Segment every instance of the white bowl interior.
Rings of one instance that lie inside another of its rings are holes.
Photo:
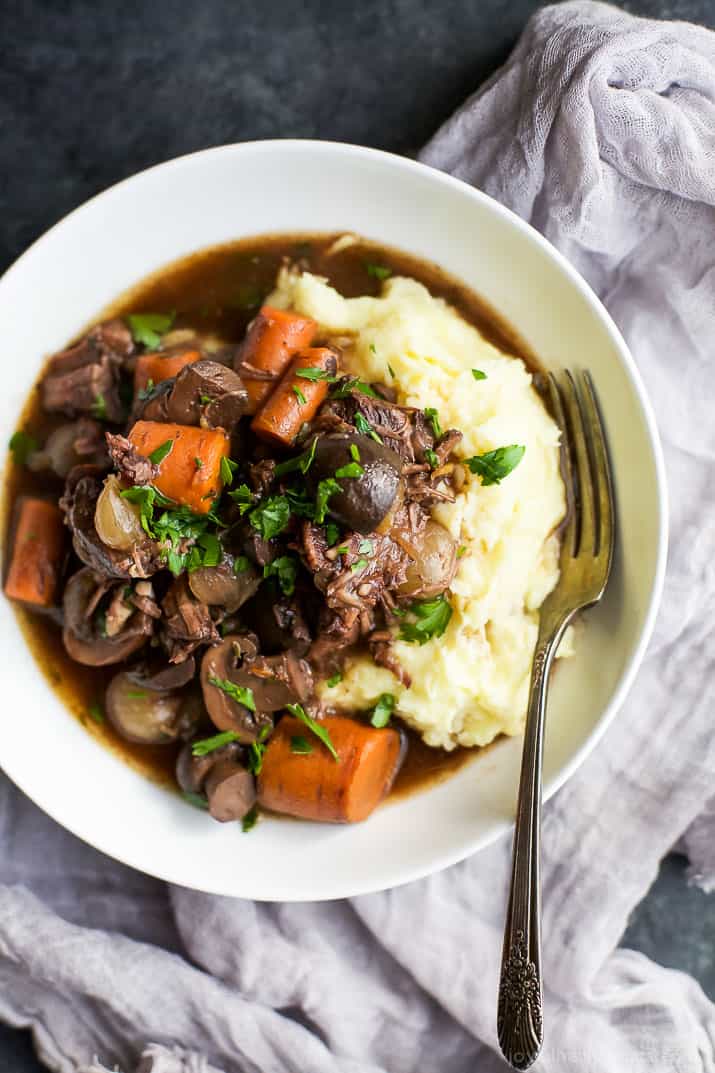
[[[111,301],[152,271],[192,251],[246,236],[272,232],[350,230],[434,261],[470,285],[512,323],[548,367],[579,366],[591,369],[605,416],[615,473],[619,513],[617,565],[605,601],[589,615],[574,658],[560,667],[551,694],[545,756],[546,793],[553,792],[591,748],[621,700],[648,638],[661,585],[665,550],[665,503],[659,447],[648,405],[623,341],[586,285],[538,235],[486,196],[418,164],[370,150],[327,143],[265,142],[226,147],[186,157],[133,177],[83,206],[37,242],[0,281],[5,362],[11,367],[0,402],[0,435],[7,441],[44,357],[66,342]],[[445,783],[421,794],[382,807],[366,824],[341,828],[266,819],[245,838],[235,825],[219,826],[132,770],[94,740],[61,704],[35,666],[8,602],[1,600],[0,623],[10,674],[5,674],[6,717],[0,744],[0,766],[37,804],[74,833],[114,857],[156,876],[222,894],[273,900],[334,898],[384,888],[422,875],[460,859],[494,839],[512,821],[521,741],[500,742]],[[27,725],[44,747],[27,750]]]

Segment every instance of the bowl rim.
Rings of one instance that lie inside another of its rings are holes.
[[[187,153],[137,171],[88,198],[39,235],[0,276],[0,296],[12,277],[24,270],[49,237],[69,227],[96,202],[113,197],[142,178],[159,171],[169,174],[173,170],[194,162],[228,154],[287,152],[337,153],[349,156],[379,159],[402,172],[428,174],[431,182],[470,196],[520,234],[523,240],[535,245],[558,266],[600,320],[616,352],[642,414],[654,466],[657,505],[656,558],[652,584],[639,637],[619,677],[611,698],[579,749],[543,786],[543,805],[567,782],[597,745],[619,711],[641,665],[653,632],[664,585],[668,545],[668,495],[664,457],[653,408],[632,354],[618,327],[597,294],[565,256],[528,222],[479,188],[421,161],[383,150],[347,142],[305,138],[273,138],[227,143]],[[514,819],[494,823],[491,829],[465,842],[458,848],[434,853],[429,867],[398,868],[399,873],[377,889],[368,882],[350,882],[345,889],[281,898],[285,901],[324,900],[357,896],[403,885],[449,867],[488,847],[514,829]],[[126,866],[140,871],[144,870],[128,857],[103,844],[103,838],[86,835],[60,818],[61,809],[6,770],[7,777],[48,816],[80,840]],[[186,886],[169,869],[157,868],[148,873],[173,885]],[[218,895],[229,893],[198,882],[190,888]],[[262,896],[250,895],[255,900],[273,900]]]

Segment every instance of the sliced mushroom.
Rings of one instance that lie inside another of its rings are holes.
[[[261,576],[250,564],[246,569],[236,572],[232,559],[226,558],[219,565],[211,567],[201,567],[188,575],[189,587],[196,598],[209,606],[221,605],[229,615],[236,611],[257,592],[261,582]]]
[[[64,479],[73,467],[82,463],[104,465],[108,464],[104,435],[99,422],[85,417],[73,422],[62,424],[50,433],[43,447],[32,454],[28,460],[28,467],[36,472],[49,471]]]
[[[167,402],[168,420],[183,424],[201,424],[211,428],[222,427],[229,433],[248,409],[248,394],[240,376],[230,368],[216,361],[202,360],[185,367],[177,376]]]
[[[241,765],[230,759],[218,761],[211,769],[205,781],[205,790],[211,816],[219,822],[229,822],[243,819],[256,802],[256,787],[254,777]]]
[[[92,571],[86,567],[81,569],[66,583],[63,601],[64,626],[63,631],[63,642],[70,657],[80,663],[92,666],[102,666],[123,661],[143,646],[153,631],[153,622],[151,617],[136,609],[132,610],[120,629],[112,636],[108,635],[106,627],[103,623],[103,609],[111,606],[113,601],[122,596],[124,584],[98,582]]]
[[[249,676],[243,666],[244,660],[247,664],[258,649],[250,636],[234,635],[224,639],[222,643],[207,650],[204,655],[201,668],[201,682],[206,708],[213,723],[220,730],[234,730],[239,736],[239,741],[247,744],[255,741],[262,727],[273,725],[268,711],[277,710],[279,706],[266,707],[265,702],[271,698],[257,688],[261,683]],[[231,685],[251,689],[256,710],[255,712],[231,696]]]
[[[332,494],[328,501],[328,512],[333,518],[357,532],[366,533],[375,531],[394,505],[401,485],[402,462],[399,456],[389,448],[361,434],[335,433],[318,437],[313,461],[306,478],[309,486],[315,495],[319,481],[335,477],[344,467],[355,472],[354,476],[337,477],[341,490]]]
[[[220,760],[227,760],[239,761],[241,754],[241,747],[235,742],[230,742],[219,748],[200,756],[194,756],[193,749],[194,741],[189,741],[182,748],[178,755],[176,763],[176,778],[180,789],[186,793],[197,794],[203,794],[206,777],[213,766]]]
[[[408,567],[405,581],[398,588],[400,595],[427,598],[436,596],[445,591],[450,585],[456,572],[457,562],[456,556],[457,544],[448,531],[440,524],[430,519],[420,534],[411,534],[417,556]]]

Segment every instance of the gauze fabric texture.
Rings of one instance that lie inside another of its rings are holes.
[[[532,18],[508,63],[433,137],[421,159],[485,190],[539,228],[593,284],[628,340],[655,406],[665,450],[671,498],[671,548],[664,599],[650,651],[622,712],[587,762],[545,808],[543,834],[545,1045],[536,1070],[580,1073],[715,1072],[715,1008],[694,980],[617,946],[631,910],[647,892],[663,855],[684,834],[694,875],[706,889],[715,883],[715,733],[715,331],[715,34],[689,24],[640,20],[601,3],[575,2],[544,8]],[[16,1025],[32,1025],[40,1055],[52,1069],[160,1073],[484,1073],[505,1068],[495,1042],[495,1006],[510,845],[508,838],[456,867],[401,889],[328,904],[256,904],[167,887],[103,857],[61,830],[4,780],[0,793],[0,1017]]]

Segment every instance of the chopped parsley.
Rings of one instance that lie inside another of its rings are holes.
[[[435,451],[431,449],[426,449],[424,453],[427,460],[432,469],[437,469],[439,465],[439,459]]]
[[[471,370],[473,376],[475,380],[479,381],[487,379],[487,375],[483,371],[476,369]]]
[[[443,434],[439,418],[438,412],[435,408],[429,407],[424,409],[424,414],[430,422],[435,438],[440,439]]]
[[[263,573],[264,578],[276,576],[282,592],[287,596],[291,596],[295,590],[295,582],[297,571],[297,561],[291,556],[285,555],[277,558],[264,566]]]
[[[197,741],[192,745],[192,755],[196,757],[202,757],[226,745],[238,740],[238,735],[235,731],[229,730],[215,735],[208,738]],[[209,681],[214,681],[210,678]]]
[[[8,445],[16,464],[23,465],[27,462],[28,457],[38,449],[39,444],[33,436],[23,430],[17,430],[11,437]]]
[[[208,810],[208,802],[205,797],[199,794],[185,791],[182,794],[183,799],[189,804],[196,808],[203,810]]]
[[[300,755],[307,755],[313,753],[313,745],[303,736],[299,735],[291,736],[291,752]]]
[[[277,478],[291,472],[298,471],[305,475],[308,471],[314,459],[318,437],[315,436],[310,445],[302,454],[293,458],[280,463],[275,466],[274,473]]]
[[[373,341],[369,345],[369,349],[373,354],[377,354],[376,347]]]
[[[369,564],[368,560],[364,558],[359,558],[350,568],[352,573],[356,573],[366,568]]]
[[[304,724],[325,746],[329,751],[336,762],[340,762],[340,758],[332,742],[329,734],[325,727],[308,715],[302,705],[298,704],[286,704],[287,710]]]
[[[334,522],[330,522],[325,525],[326,540],[329,546],[333,546],[338,539],[340,534],[339,528]]]
[[[265,725],[261,729],[255,742],[251,743],[248,749],[248,754],[246,765],[249,772],[255,776],[259,775],[262,769],[264,756],[267,746],[265,743],[267,738],[270,734],[272,729],[271,725]]]
[[[253,692],[250,688],[241,686],[234,683],[229,680],[212,676],[208,678],[210,684],[221,690],[229,696],[232,700],[254,712],[256,711],[256,707]]]
[[[297,385],[293,385],[292,389],[300,405],[306,405],[307,401],[305,396],[301,390]]]
[[[174,439],[168,439],[158,446],[154,451],[149,454],[148,458],[153,464],[158,465],[170,454],[173,449],[174,443]]]
[[[396,377],[396,375],[392,367],[388,362],[388,370],[390,374],[390,375],[394,380]]]
[[[248,558],[244,555],[240,555],[234,559],[233,568],[234,574],[238,575],[248,570],[250,565]]]
[[[161,341],[161,336],[169,330],[175,321],[175,311],[168,314],[159,314],[149,313],[131,314],[126,318],[135,342],[143,345],[150,350],[157,349]]]
[[[200,401],[202,405],[206,405],[210,404],[214,401],[212,397],[208,395],[202,394],[200,397]]]
[[[150,485],[136,485],[120,492],[121,496],[140,506],[140,518],[142,526],[150,537],[154,537],[153,522],[153,515],[154,507],[172,507],[174,502],[161,494],[157,489]]]
[[[374,545],[372,541],[368,539],[361,540],[357,551],[361,554],[373,554],[374,550]]]
[[[355,426],[358,432],[371,438],[377,443],[382,444],[383,440],[374,429],[370,423],[359,411],[355,415],[354,420]]]
[[[457,549],[456,556],[457,559],[461,559],[467,551],[467,547],[464,545],[462,545]]]
[[[257,823],[259,814],[257,805],[254,805],[244,816],[241,822],[242,832],[246,833],[253,829]]]
[[[145,387],[140,389],[138,393],[138,401],[146,401],[153,393],[155,386],[154,380],[149,377]]]
[[[254,495],[245,483],[240,485],[237,489],[228,493],[230,498],[236,502],[239,508],[240,515],[243,515],[249,508],[253,506],[254,499]]]
[[[483,486],[498,484],[515,469],[522,459],[525,452],[525,445],[512,445],[499,448],[492,451],[465,459],[464,463],[473,474],[479,475]]]
[[[231,485],[239,468],[237,463],[226,456],[222,456],[220,464],[220,475],[225,485]]]
[[[336,399],[347,398],[354,390],[373,397],[380,398],[371,386],[357,378],[348,378],[331,392],[331,398]]]
[[[387,693],[382,693],[379,697],[373,709],[370,721],[372,726],[376,728],[383,728],[388,724],[392,715],[396,701],[394,695]]]
[[[99,724],[103,724],[105,720],[105,717],[103,709],[100,703],[94,702],[89,706],[88,711],[89,716],[91,717],[93,721]]]
[[[342,673],[338,672],[326,680],[326,685],[331,688],[332,688],[338,685],[342,680]]]
[[[335,470],[335,478],[358,478],[364,474],[364,468],[357,462],[353,461]]]
[[[399,636],[401,640],[422,645],[432,639],[443,635],[448,625],[452,615],[452,608],[444,594],[434,599],[413,603],[410,607],[410,611],[415,617],[415,622],[404,622],[401,627]]]
[[[103,394],[101,392],[96,395],[91,407],[91,415],[98,420],[107,420],[107,410],[106,401]]]
[[[353,461],[360,462],[360,455],[359,450],[356,444],[352,443],[350,446],[350,454]]]
[[[197,471],[198,470],[202,469],[204,464],[201,458],[195,455],[194,459],[194,463],[196,467]]]
[[[284,531],[288,525],[291,513],[289,501],[284,495],[274,495],[258,504],[249,514],[250,523],[261,535],[263,539],[268,540]]]
[[[392,269],[384,265],[375,263],[365,262],[365,269],[368,275],[369,276],[379,281],[384,281],[392,275]]]
[[[295,375],[303,379],[315,382],[318,381],[325,381],[329,383],[333,383],[337,381],[337,376],[319,368],[302,368],[297,370]]]
[[[332,478],[325,478],[319,482],[316,494],[316,500],[314,512],[314,519],[317,524],[323,524],[327,510],[329,500],[332,495],[343,490],[336,479]]]
[[[148,694],[146,690],[135,690],[126,692],[125,696],[132,699],[139,699],[146,698]]]

